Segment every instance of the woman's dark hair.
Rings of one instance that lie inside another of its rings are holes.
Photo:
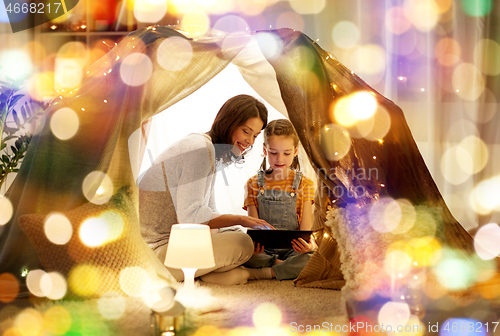
[[[268,147],[268,141],[270,137],[275,136],[284,136],[292,138],[295,148],[299,147],[299,138],[293,125],[288,119],[277,119],[272,121],[265,127],[264,134],[264,144]],[[300,170],[300,164],[297,155],[295,155],[291,165],[291,169]],[[264,157],[263,161],[260,168],[262,170],[267,172],[265,173],[270,173],[274,170],[266,168],[266,157]]]
[[[263,130],[267,124],[268,111],[264,104],[259,101],[255,98],[249,95],[241,94],[227,100],[218,112],[212,125],[211,130],[207,133],[211,138],[215,148],[215,153],[217,161],[222,161],[222,163],[229,163],[233,161],[231,151],[233,147],[232,140],[232,135],[236,128],[246,123],[247,120],[254,117],[259,117],[263,122]]]

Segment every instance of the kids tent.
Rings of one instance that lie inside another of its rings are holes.
[[[141,239],[139,227],[137,174],[148,138],[149,119],[197,90],[232,62],[238,67],[244,79],[268,102],[290,119],[296,129],[305,152],[317,176],[318,192],[315,202],[314,228],[319,248],[296,281],[298,286],[340,289],[345,281],[340,267],[341,256],[331,227],[325,225],[328,209],[361,209],[388,197],[407,200],[410,204],[440,210],[436,238],[441,244],[461,250],[466,255],[473,253],[473,239],[450,213],[420,154],[401,109],[368,85],[303,33],[288,28],[250,33],[227,33],[211,30],[202,34],[184,31],[180,28],[155,26],[133,32],[87,70],[78,88],[65,90],[51,102],[34,136],[17,177],[5,195],[11,205],[12,215],[8,223],[0,227],[0,274],[8,274],[1,279],[12,288],[11,298],[1,301],[14,303],[29,296],[30,290],[26,275],[32,270],[40,269],[61,274],[68,284],[67,297],[90,298],[111,290],[133,296],[141,292],[145,282],[160,288],[173,280],[161,263]],[[367,92],[375,98],[378,106],[371,129],[341,127],[332,111],[340,100],[360,91]],[[85,235],[84,219],[98,216],[109,223],[108,229],[120,233],[97,243],[97,226],[87,226],[90,243],[84,244],[77,234]],[[67,242],[57,244],[47,232],[47,221],[69,232]],[[69,222],[57,222],[53,214],[62,214]],[[129,140],[138,129],[141,137]],[[377,172],[371,176],[355,173],[362,172]]]

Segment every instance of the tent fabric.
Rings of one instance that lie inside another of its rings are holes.
[[[245,79],[266,99],[279,110],[286,112],[296,129],[303,147],[318,176],[318,191],[314,226],[320,241],[320,247],[297,280],[296,285],[339,289],[343,282],[339,267],[339,257],[335,242],[324,225],[328,206],[343,207],[354,202],[361,205],[372,203],[383,197],[405,198],[414,204],[443,208],[444,243],[471,252],[473,239],[450,214],[419,152],[400,108],[374,90],[301,32],[288,29],[266,31],[281,41],[283,49],[280,55],[263,54],[273,69],[281,98],[276,93],[276,86],[270,91],[259,89],[259,75],[254,66],[263,59],[236,57],[256,33],[228,34],[211,30],[203,35],[192,34],[177,27],[149,27],[130,34],[106,55],[88,69],[78,89],[68,90],[52,101],[31,143],[19,173],[6,194],[14,209],[12,219],[0,229],[0,273],[10,273],[18,280],[20,287],[18,297],[26,297],[29,293],[24,275],[27,270],[48,268],[28,231],[23,231],[19,224],[20,217],[27,214],[46,216],[55,211],[64,213],[85,205],[90,201],[96,204],[104,204],[123,187],[128,188],[133,206],[138,211],[138,189],[135,183],[147,140],[149,119],[190,94],[205,84],[235,58]],[[359,90],[369,90],[390,115],[390,128],[383,142],[354,137],[350,139],[350,149],[342,159],[333,160],[328,150],[331,140],[325,135],[324,128],[336,124],[330,113],[331,104],[339,98]],[[78,130],[74,136],[64,139],[55,136],[56,115],[78,120]],[[150,277],[173,281],[161,263],[143,242],[140,250],[156,271]],[[378,178],[369,180],[352,178],[348,170],[353,168],[378,169]],[[187,42],[192,51],[165,49],[162,43],[174,37]],[[169,61],[183,62],[188,55],[191,61],[178,72],[164,66]],[[131,220],[128,228],[136,235],[140,235],[138,222]],[[273,73],[268,66],[263,80],[272,86]],[[363,196],[355,198],[348,196],[357,187],[363,187]],[[141,136],[138,144],[131,144],[130,137],[138,131]],[[122,254],[123,261],[120,271],[127,265],[127,254]],[[344,190],[339,198],[332,190]],[[52,265],[51,271],[58,271],[57,266]]]

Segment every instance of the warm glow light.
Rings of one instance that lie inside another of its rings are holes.
[[[458,185],[464,182],[471,177],[471,173],[466,172],[472,170],[472,158],[468,152],[464,149],[458,146],[454,146],[446,150],[441,159],[441,163],[440,165],[442,174],[447,181],[452,184]],[[470,167],[460,167],[459,164],[458,158],[462,158],[459,161],[466,164],[468,163]]]
[[[432,30],[437,24],[439,19],[439,9],[434,0],[405,0],[404,7],[405,15],[415,27],[419,30],[423,32],[428,32]]]
[[[104,204],[110,199],[113,194],[113,183],[110,177],[106,174],[100,171],[93,171],[86,176],[82,184],[82,191],[85,197],[91,202],[95,204]]]
[[[244,15],[253,16],[260,15],[266,9],[267,5],[266,0],[238,0],[237,3],[240,12],[246,14]]]
[[[498,42],[490,39],[481,39],[476,45],[474,49],[474,64],[480,69],[482,73],[492,76],[496,76],[500,74],[500,46]]]
[[[0,226],[5,224],[9,222],[12,217],[13,213],[13,207],[11,202],[6,196],[2,195],[0,195]]]
[[[110,320],[114,320],[118,319],[124,315],[126,308],[126,303],[125,298],[117,293],[113,292],[109,292],[100,297],[97,302],[97,306],[100,313],[105,319]]]
[[[397,199],[396,202],[400,209],[401,213],[401,219],[397,226],[391,232],[394,234],[402,234],[407,232],[414,226],[416,219],[416,213],[415,209],[411,203],[411,202],[405,199]]]
[[[400,250],[396,250],[386,254],[384,261],[384,268],[387,274],[393,278],[395,278],[401,275],[404,277],[409,274],[412,268],[412,260],[410,256],[406,253]]]
[[[280,326],[282,318],[282,314],[278,306],[270,302],[266,302],[261,304],[254,310],[252,318],[254,325],[258,328],[277,328]]]
[[[21,50],[13,49],[8,49],[0,52],[0,64],[3,66],[0,69],[0,73],[1,77],[8,76],[15,79],[25,75],[29,75],[32,71],[33,67],[32,61],[27,53]]]
[[[359,120],[365,120],[370,118],[374,115],[377,108],[377,102],[374,96],[370,93],[366,91],[360,91],[353,94],[350,103],[350,109],[355,117]]]
[[[351,145],[351,139],[348,132],[343,128],[335,124],[327,124],[321,131],[321,135],[320,142],[323,153],[326,159],[332,161],[338,161],[348,153],[350,149]]]
[[[32,97],[38,100],[43,100],[43,98],[53,96],[54,92],[54,73],[49,71],[50,72],[44,72],[35,74],[29,78],[28,87],[29,92]]]
[[[178,37],[171,37],[166,39],[162,42],[158,48],[157,55],[157,60],[160,65],[165,69],[171,71],[181,71],[190,64],[193,55],[193,51],[190,43],[186,39]]]
[[[41,270],[37,269],[39,270],[35,270],[29,271],[29,272],[26,279],[26,283],[29,291],[34,295],[38,297],[44,297],[45,295],[42,291],[40,286],[42,285],[40,283],[42,278],[46,273],[45,271]]]
[[[77,134],[80,124],[79,117],[77,113],[70,108],[64,107],[55,112],[50,119],[50,127],[52,132],[55,136],[61,140],[67,140],[71,138]]]
[[[37,310],[33,308],[26,308],[17,315],[14,320],[14,327],[18,329],[18,334],[13,334],[12,336],[16,335],[41,335],[43,328],[43,318],[42,313]]]
[[[435,56],[437,61],[444,66],[452,66],[458,63],[461,59],[461,48],[459,43],[455,39],[448,37],[446,37],[439,40],[435,47]]]
[[[389,301],[383,305],[378,314],[378,324],[386,326],[386,331],[388,326],[392,326],[392,330],[397,330],[398,326],[406,325],[406,324],[410,318],[410,310],[408,304],[400,302],[395,302]]]
[[[458,65],[453,72],[452,81],[453,88],[456,90],[458,96],[466,100],[473,101],[477,99],[483,93],[485,86],[485,82],[482,74],[477,67],[471,64],[467,63],[463,63]]]
[[[289,0],[289,3],[293,10],[299,14],[303,15],[306,14],[318,14],[324,9],[326,0]]]
[[[45,330],[54,335],[64,335],[70,328],[72,323],[72,319],[70,314],[67,309],[59,305],[51,307],[45,312],[43,317]]]
[[[48,240],[55,244],[59,245],[63,245],[67,243],[72,238],[73,229],[70,221],[64,214],[56,212],[48,214],[44,222],[44,231],[46,236]]]
[[[479,138],[473,135],[465,137],[458,146],[460,148],[458,151],[463,153],[462,149],[466,151],[469,155],[461,155],[456,158],[460,168],[465,172],[471,174],[475,174],[481,171],[486,166],[489,157],[488,150],[484,142]]]
[[[8,303],[14,301],[17,297],[19,293],[19,283],[15,276],[9,273],[2,273],[0,276],[0,283],[2,284],[0,287],[0,302],[4,303]]]
[[[500,176],[495,176],[495,177],[481,181],[473,190],[473,191],[470,195],[470,203],[473,209],[477,212],[484,215],[488,214],[500,207],[500,195],[498,191],[500,187]]]
[[[102,270],[95,266],[84,264],[77,264],[70,272],[68,278],[68,283],[71,291],[78,295],[83,297],[87,297],[92,296],[99,292],[99,289],[103,280],[102,277],[104,276]]]
[[[474,245],[476,252],[481,259],[486,260],[490,260],[500,255],[500,244],[497,243],[500,241],[500,226],[495,223],[490,223],[480,227],[476,233],[474,239]]]
[[[155,23],[159,21],[164,17],[167,12],[167,0],[135,0],[134,3],[134,9],[133,7],[134,16],[138,21],[142,22],[151,23]]]
[[[207,32],[210,26],[210,19],[206,12],[197,10],[199,11],[191,11],[187,13],[182,17],[181,21],[181,25],[182,29],[188,31],[192,34],[198,35],[197,34],[201,35]]]
[[[152,280],[148,272],[141,267],[135,266],[137,267],[128,267],[120,271],[119,277],[119,281],[120,287],[124,292],[130,296],[137,297],[141,296],[147,293],[151,290],[151,286]]]
[[[140,53],[134,53],[124,58],[120,66],[120,74],[122,81],[126,84],[130,86],[138,86],[142,85],[148,81],[152,75],[153,67],[152,63],[148,56]]]
[[[360,33],[359,29],[356,24],[350,21],[340,21],[333,27],[331,36],[334,43],[339,47],[343,49],[349,49],[355,46],[359,42],[360,38]]]
[[[50,272],[42,275],[40,279],[40,289],[44,296],[52,300],[57,300],[62,299],[65,295],[67,291],[67,286],[65,278],[60,274],[56,272]]]
[[[464,101],[464,108],[471,120],[475,121],[475,123],[486,123],[490,121],[495,115],[497,111],[498,107],[497,98],[493,92],[489,89],[485,88],[483,95],[479,97],[477,101],[470,102],[468,101]]]
[[[361,77],[367,82],[372,85],[378,83],[383,78],[386,67],[385,54],[385,50],[381,46],[374,44],[370,44],[357,47],[348,63],[348,68],[352,69],[357,75]]]
[[[97,247],[103,245],[107,241],[109,234],[107,223],[101,218],[92,217],[85,220],[81,225],[79,229],[79,237],[83,244],[90,247]]]
[[[169,287],[164,287],[157,291],[149,292],[142,298],[146,305],[152,309],[157,312],[164,312],[170,309],[174,306],[175,302],[174,298],[175,292]]]

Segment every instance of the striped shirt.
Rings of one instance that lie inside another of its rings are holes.
[[[297,211],[296,209],[299,225],[301,222],[303,211],[303,203],[309,201],[313,204],[314,200],[314,195],[315,191],[313,181],[303,175],[297,192]],[[247,182],[245,190],[245,199],[243,209],[247,211],[247,206],[252,205],[258,209],[258,203],[257,198],[259,191],[257,175],[253,175]],[[265,180],[264,189],[271,189],[280,190],[288,192],[292,190],[293,181],[295,176],[295,171],[292,169],[287,179],[282,181],[273,181]]]

